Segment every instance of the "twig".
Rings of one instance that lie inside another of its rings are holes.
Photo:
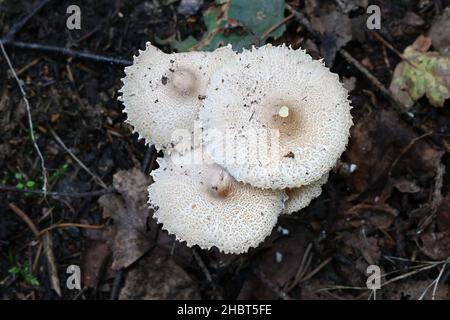
[[[39,230],[33,222],[26,213],[19,208],[13,203],[9,203],[8,206],[12,211],[16,214],[26,223],[33,233],[36,238],[40,238],[40,234]]]
[[[112,288],[110,295],[110,300],[117,300],[123,283],[125,278],[125,269],[123,268],[116,273],[113,283]]]
[[[13,24],[13,25],[5,37],[6,40],[8,41],[14,38],[17,32],[21,30],[30,19],[38,13],[44,6],[50,2],[50,0],[42,0],[37,6],[33,8],[33,9],[30,13],[19,20]]]
[[[426,137],[430,135],[432,133],[426,133],[422,135],[414,138],[405,146],[394,160],[391,165],[388,173],[388,177],[391,178],[392,176],[392,172],[393,170],[401,159],[417,142]]]
[[[432,300],[435,300],[435,297],[438,285],[443,274],[443,272],[446,266],[446,264],[445,263],[442,267],[440,272],[438,276],[435,280],[435,283],[433,289],[432,296]]]
[[[340,49],[339,52],[345,59],[349,63],[352,65],[366,77],[387,99],[391,101],[394,107],[397,112],[403,115],[408,113],[406,109],[403,106],[379,80],[374,76],[361,64],[354,58],[344,49]]]
[[[293,13],[291,13],[291,14],[278,22],[272,26],[266,31],[264,33],[261,37],[261,41],[264,41],[268,36],[269,38],[270,34],[288,22],[293,18],[294,18],[295,14]]]
[[[65,228],[72,227],[88,229],[101,229],[105,228],[105,225],[93,225],[78,223],[58,223],[60,224],[55,224],[40,231],[39,234],[40,236],[54,229],[59,228]]]
[[[309,243],[303,255],[301,262],[292,282],[290,285],[285,287],[285,290],[289,292],[291,290],[295,287],[306,272],[308,265],[307,261],[311,262],[310,253],[313,247],[313,243]]]
[[[101,186],[102,188],[107,189],[107,188],[106,184],[102,181],[100,177],[99,177],[88,168],[84,164],[64,143],[61,139],[51,127],[49,127],[49,129],[54,138],[61,147],[78,163],[80,167],[90,175],[95,180],[97,184]]]
[[[431,206],[430,204],[431,213],[424,219],[420,222],[418,227],[417,234],[421,234],[428,226],[432,221],[432,220],[436,215],[438,208],[442,201],[442,191],[443,183],[445,172],[445,166],[442,162],[441,158],[437,166],[436,170],[435,181],[431,198]]]
[[[132,64],[132,61],[123,59],[106,56],[85,52],[78,51],[63,47],[52,45],[41,44],[37,43],[9,40],[1,37],[0,43],[10,46],[24,49],[28,49],[61,54],[67,56],[95,61],[98,62],[106,62],[112,64],[123,66],[128,66]]]
[[[309,21],[302,13],[298,11],[293,8],[288,3],[287,5],[286,3],[285,8],[293,14],[294,14],[295,19],[303,26],[305,27],[307,31],[317,38],[321,38],[320,37],[319,33],[315,30],[314,29]]]
[[[51,286],[58,296],[61,296],[61,292],[60,281],[58,275],[58,270],[55,257],[54,255],[52,238],[50,233],[43,233],[42,236],[43,252],[46,257],[47,261],[47,265],[49,273]]]
[[[412,66],[416,68],[419,67],[407,58],[399,51],[386,40],[379,34],[377,32],[373,31],[372,30],[372,35],[374,35],[376,39],[382,43],[382,44],[393,52],[402,60],[406,62]]]
[[[116,188],[110,187],[108,188],[94,191],[82,192],[75,192],[71,193],[67,192],[47,192],[46,195],[52,197],[57,198],[61,197],[72,198],[82,198],[93,197],[116,192]],[[0,185],[0,191],[10,192],[14,192],[30,194],[34,194],[41,195],[45,192],[38,190],[20,189],[16,187],[12,186]]]
[[[17,75],[7,54],[2,42],[0,42],[0,47],[4,57],[8,64],[9,68],[15,79],[22,95],[22,97],[26,107],[29,125],[30,134],[33,145],[40,159],[43,178],[43,185],[42,189],[44,193],[44,198],[47,192],[47,183],[48,185],[47,176],[47,171],[45,165],[45,161],[40,149],[36,142],[36,138],[34,132],[34,128],[31,113],[31,108],[21,81]]]
[[[329,264],[332,260],[334,258],[330,257],[326,259],[318,266],[307,275],[300,279],[300,282],[304,282],[310,279],[315,275],[328,264]]]
[[[277,296],[283,300],[292,300],[292,298],[284,291],[280,289],[280,288],[267,278],[267,276],[260,270],[255,268],[254,272],[255,274],[260,280],[262,282],[277,295]]]
[[[210,284],[215,294],[217,299],[222,300],[223,300],[223,298],[217,289],[217,288],[208,269],[207,268],[202,259],[194,247],[192,251],[194,256],[203,272],[204,273],[207,280]]]

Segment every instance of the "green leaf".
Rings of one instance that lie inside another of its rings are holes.
[[[404,52],[404,56],[407,61],[403,61],[396,66],[391,84],[390,89],[394,96],[407,108],[411,107],[414,103],[425,95],[428,99],[431,105],[438,107],[443,107],[445,100],[450,98],[450,58],[440,55],[436,52],[422,52],[415,49],[413,45],[406,48]]]
[[[248,48],[253,44],[257,44],[262,36],[273,26],[280,22],[284,17],[284,12],[285,0],[262,0],[258,1],[238,0],[216,0],[215,5],[209,8],[203,12],[203,18],[207,30],[199,41],[191,36],[182,41],[171,41],[169,44],[180,52],[192,50],[198,50],[211,51],[221,46],[231,44],[236,51],[240,51],[244,48]],[[280,27],[268,35],[277,38],[281,36],[285,30],[285,26]],[[228,24],[236,25],[236,21],[239,28],[233,29],[227,29]]]
[[[16,188],[20,189],[24,189],[25,185],[21,182],[19,182],[16,186]]]
[[[31,181],[27,181],[26,183],[26,187],[30,189],[31,189],[35,186],[35,182],[30,180]]]
[[[259,38],[268,30],[279,22],[284,19],[285,1],[283,0],[261,0],[257,1],[241,0],[231,0],[231,6],[228,13],[229,18],[237,21]],[[287,28],[283,25],[271,33],[270,36],[277,38],[281,36]]]
[[[20,272],[20,268],[17,266],[13,266],[15,267],[12,267],[7,271],[11,274],[15,275],[19,273]]]
[[[14,174],[15,178],[15,179],[20,180],[24,177],[23,176],[21,173],[18,172]]]
[[[177,49],[178,52],[183,52],[190,51],[188,50],[198,44],[198,40],[196,40],[193,36],[189,36],[189,37],[182,41],[175,41],[170,45],[174,48]]]

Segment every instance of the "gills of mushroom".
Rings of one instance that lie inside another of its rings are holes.
[[[151,173],[155,181],[149,188],[149,203],[156,210],[154,216],[170,234],[174,234],[179,241],[186,241],[188,246],[198,245],[205,250],[214,246],[226,253],[244,253],[251,247],[257,247],[271,232],[283,207],[284,192],[279,190],[267,190],[259,189],[238,182],[221,167],[211,162],[199,164],[189,161],[180,161],[191,157],[191,151],[182,156],[174,155],[167,159],[159,159],[160,168]]]
[[[225,62],[234,59],[236,55],[230,46],[217,49],[213,52],[194,52],[166,54],[147,42],[146,49],[134,57],[133,65],[125,68],[126,77],[122,79],[123,85],[120,91],[122,95],[120,98],[125,106],[124,111],[127,115],[127,121],[139,134],[140,138],[144,138],[148,144],[154,144],[157,150],[170,150],[173,146],[184,143],[188,148],[193,144],[182,140],[186,137],[190,138],[194,130],[194,122],[197,118],[200,105],[205,97],[206,91],[211,75]]]
[[[322,192],[322,186],[327,182],[329,174],[327,173],[316,181],[304,186],[299,187],[286,190],[287,198],[282,214],[291,214],[300,210],[308,206],[312,200],[320,196]]]
[[[214,160],[239,181],[261,188],[279,189],[300,187],[317,181],[332,168],[347,145],[352,120],[347,92],[339,81],[338,76],[327,69],[321,61],[315,61],[302,50],[294,50],[285,46],[274,47],[269,45],[240,53],[236,62],[224,64],[213,76],[198,118],[202,121],[205,132],[204,147]],[[276,136],[268,143],[264,143],[264,135]],[[218,141],[218,135],[207,132],[223,132],[222,141]],[[251,149],[256,142],[258,150]],[[260,150],[264,146],[268,150]],[[244,160],[235,161],[239,157]]]

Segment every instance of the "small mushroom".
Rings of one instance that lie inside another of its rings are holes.
[[[185,129],[190,135],[194,130],[194,122],[197,118],[199,108],[206,93],[206,89],[212,73],[226,61],[235,58],[235,54],[230,46],[220,48],[212,52],[194,52],[166,54],[148,42],[145,51],[140,50],[138,55],[134,57],[133,65],[125,68],[126,77],[122,79],[123,83],[121,100],[125,106],[124,112],[127,113],[127,120],[147,143],[154,144],[157,150],[170,148],[180,142],[176,132]]]
[[[291,189],[287,189],[286,192],[288,198],[285,203],[285,206],[283,210],[282,214],[291,214],[300,210],[308,206],[312,200],[316,198],[320,195],[322,191],[322,187],[328,179],[329,174],[327,173],[317,181],[312,183],[301,187]]]
[[[278,47],[267,45],[262,47],[243,51],[238,60],[223,65],[213,76],[199,115],[206,132],[212,130],[227,132],[224,137],[232,136],[234,144],[235,153],[244,153],[249,149],[248,140],[241,137],[249,137],[256,133],[273,130],[279,133],[278,143],[279,153],[268,152],[248,157],[248,161],[235,162],[221,149],[223,145],[205,135],[204,143],[206,150],[216,163],[227,169],[229,173],[239,181],[248,183],[255,187],[276,189],[293,188],[310,184],[319,179],[332,168],[347,145],[352,119],[347,92],[340,82],[338,75],[330,72],[321,61],[315,61],[302,50],[294,50],[283,45]]]
[[[196,164],[192,161],[183,161],[191,158],[195,150],[182,155],[174,154],[169,158],[159,159],[160,168],[151,173],[155,181],[149,188],[149,203],[156,210],[154,216],[170,234],[174,234],[179,241],[186,241],[188,246],[198,245],[205,250],[215,246],[225,253],[245,253],[249,248],[258,246],[271,232],[283,208],[284,192],[280,191],[258,189],[236,181],[229,173],[219,166],[208,161],[202,164]]]

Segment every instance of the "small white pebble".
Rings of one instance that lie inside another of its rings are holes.
[[[283,235],[289,235],[289,230],[280,226],[278,226],[277,229],[278,232]]]
[[[354,173],[352,172],[356,171],[357,167],[357,165],[355,164],[351,164],[349,168],[350,173]]]
[[[276,250],[275,257],[276,263],[281,263],[282,261],[283,256],[281,252],[277,251]]]

